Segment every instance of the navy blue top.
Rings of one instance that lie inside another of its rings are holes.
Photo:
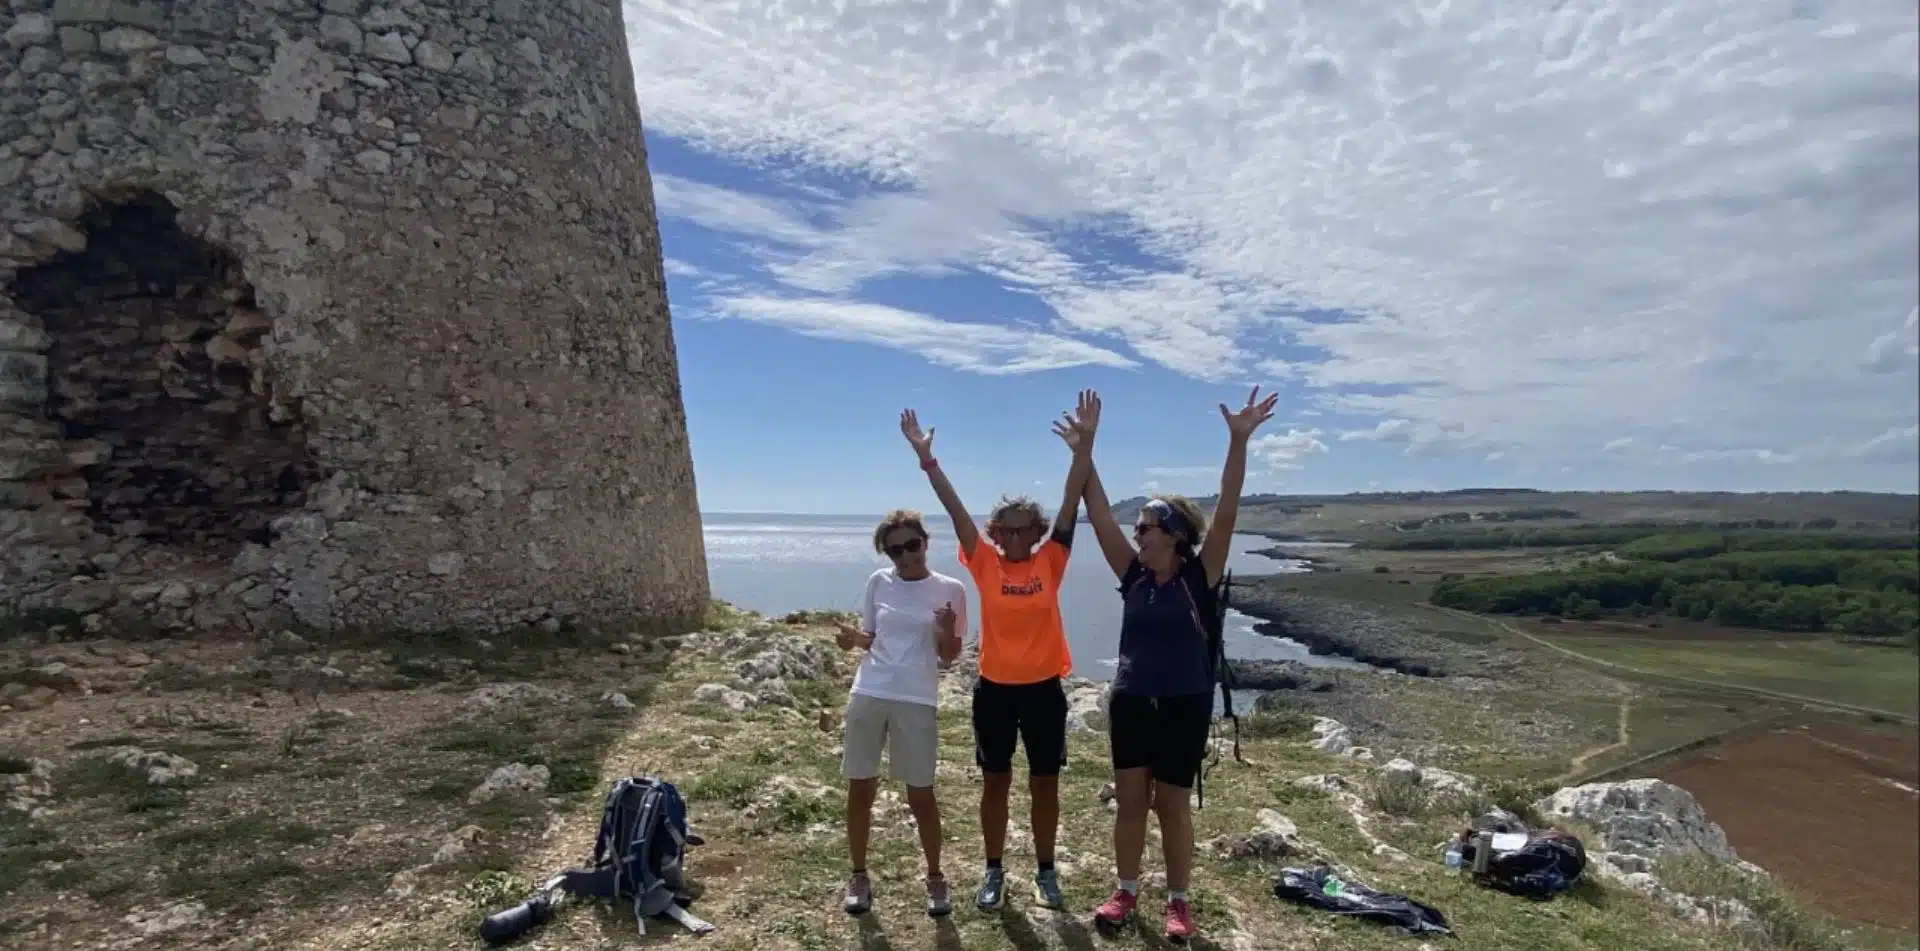
[[[1199,557],[1184,560],[1175,578],[1164,584],[1156,584],[1153,574],[1136,557],[1119,584],[1124,603],[1117,668],[1113,687],[1114,693],[1156,698],[1209,693],[1213,687],[1208,636],[1199,624],[1213,622],[1215,599]]]

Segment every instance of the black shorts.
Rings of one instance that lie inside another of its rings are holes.
[[[972,701],[972,721],[976,743],[976,762],[984,773],[1001,774],[1012,772],[1016,739],[1025,746],[1029,776],[1040,777],[1058,776],[1066,762],[1066,723],[1069,706],[1062,682],[1058,677],[1039,682],[1019,685],[1000,684],[981,678],[976,681]]]
[[[1191,788],[1206,756],[1213,715],[1213,693],[1207,693],[1155,698],[1114,693],[1110,701],[1109,717],[1112,764],[1114,771],[1150,767],[1154,781],[1181,788]]]

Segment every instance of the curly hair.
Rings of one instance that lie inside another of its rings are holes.
[[[1046,514],[1038,502],[1025,494],[1017,496],[1002,496],[991,511],[988,520],[990,526],[994,526],[1015,515],[1026,515],[1034,526],[1044,526],[1047,522]]]
[[[893,510],[883,517],[873,534],[873,543],[876,553],[885,554],[885,540],[888,535],[901,528],[908,528],[917,533],[923,542],[929,540],[930,536],[924,524],[922,513],[917,510],[901,508]]]
[[[1165,502],[1191,526],[1193,537],[1182,541],[1188,548],[1195,549],[1200,547],[1204,539],[1208,526],[1207,516],[1198,504],[1184,496],[1176,494],[1154,494],[1151,499]]]

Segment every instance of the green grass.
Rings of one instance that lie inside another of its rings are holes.
[[[1840,927],[1831,919],[1804,905],[1782,889],[1772,879],[1751,877],[1730,866],[1701,859],[1677,859],[1662,862],[1659,869],[1662,883],[1685,894],[1705,898],[1726,898],[1740,901],[1753,911],[1764,933],[1749,940],[1748,946],[1776,951],[1838,951],[1855,948],[1855,943],[1842,936]]]
[[[12,810],[0,809],[0,897],[8,896],[31,882],[39,881],[45,884],[48,873],[41,863],[68,861],[78,857],[77,853],[61,844],[55,834],[42,826],[29,823],[23,815]]]
[[[1544,635],[1548,641],[1589,656],[1648,672],[1816,698],[1914,716],[1920,714],[1920,655],[1909,649],[1839,643],[1817,640],[1773,640],[1683,641],[1652,638],[1590,637],[1555,632]]]

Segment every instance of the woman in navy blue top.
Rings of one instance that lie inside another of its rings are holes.
[[[1205,755],[1211,723],[1213,681],[1206,621],[1216,609],[1214,592],[1225,570],[1245,474],[1248,442],[1256,428],[1271,417],[1277,394],[1260,399],[1257,386],[1238,412],[1219,406],[1231,436],[1210,531],[1202,509],[1184,496],[1157,496],[1145,505],[1134,526],[1132,544],[1118,524],[1090,458],[1100,410],[1100,399],[1092,390],[1082,391],[1076,411],[1055,425],[1055,432],[1090,463],[1085,499],[1100,548],[1119,581],[1124,604],[1118,663],[1109,710],[1111,755],[1118,806],[1113,835],[1119,887],[1096,912],[1098,920],[1117,926],[1134,913],[1149,810],[1157,815],[1161,827],[1169,893],[1164,919],[1167,937],[1182,941],[1195,933],[1188,893],[1193,861],[1191,791]]]

